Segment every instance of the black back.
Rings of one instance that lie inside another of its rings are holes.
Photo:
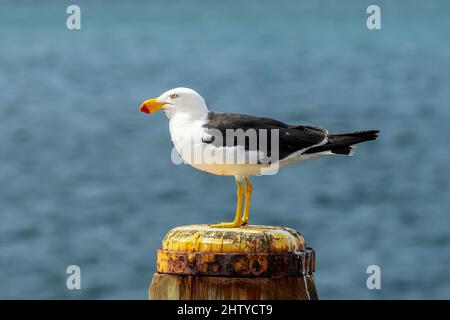
[[[289,125],[274,119],[254,116],[243,114],[221,113],[209,112],[207,122],[203,125],[206,129],[215,129],[207,131],[213,137],[207,137],[202,141],[205,143],[211,143],[218,147],[223,146],[231,147],[239,145],[244,146],[246,150],[260,149],[261,143],[266,143],[267,155],[270,157],[272,153],[271,134],[273,130],[278,130],[279,142],[279,160],[280,160],[298,151],[318,145],[327,137],[327,130],[322,128],[310,126],[298,125]],[[240,129],[246,132],[250,129],[256,130],[258,139],[256,147],[249,144],[249,137],[245,137],[245,141],[236,138],[231,141],[226,141],[232,139],[226,139],[227,129],[236,130]],[[214,138],[214,130],[219,130],[223,138],[221,142]],[[267,130],[267,136],[260,135],[261,129]]]

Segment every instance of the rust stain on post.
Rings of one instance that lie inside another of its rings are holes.
[[[309,248],[306,251],[298,253],[214,253],[197,252],[193,253],[157,250],[157,272],[161,273],[187,275],[221,276],[260,277],[295,276],[300,276],[314,272],[314,251]]]

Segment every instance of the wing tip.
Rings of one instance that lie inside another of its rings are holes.
[[[364,131],[359,131],[348,134],[346,135],[351,136],[352,136],[360,138],[367,140],[376,140],[380,131],[381,130],[366,130]]]

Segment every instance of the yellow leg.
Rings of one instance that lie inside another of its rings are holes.
[[[246,188],[245,189],[245,200],[244,211],[242,219],[242,223],[243,225],[248,224],[249,218],[250,204],[252,193],[253,188],[252,185],[247,177],[245,177]]]
[[[233,222],[224,222],[217,224],[210,225],[210,227],[217,228],[229,228],[238,227],[242,225],[241,217],[242,215],[242,204],[244,196],[244,189],[241,181],[236,181],[237,185],[237,206],[236,211],[235,218]]]

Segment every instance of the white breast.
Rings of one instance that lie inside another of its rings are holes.
[[[192,165],[194,161],[193,157],[202,150],[197,150],[203,146],[202,138],[206,132],[206,128],[202,127],[206,120],[202,119],[198,120],[193,120],[188,116],[180,113],[175,115],[170,119],[169,126],[172,141],[178,153],[184,161]]]

